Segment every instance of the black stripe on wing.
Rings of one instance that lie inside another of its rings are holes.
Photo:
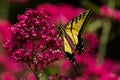
[[[78,44],[76,45],[76,49],[78,52],[78,54],[81,54],[83,52],[84,48],[82,37],[82,34],[84,26],[87,22],[89,18],[93,12],[91,9],[90,11],[86,17],[84,22],[83,23],[78,35]],[[80,18],[84,18],[85,16],[84,17],[85,13],[86,12],[84,12],[82,17]]]
[[[81,15],[79,15],[80,19],[86,17],[85,19],[79,32],[79,34],[83,34],[82,33],[84,26],[88,21],[88,20],[92,14],[94,12],[91,10],[89,10],[89,12],[87,16],[85,16],[85,13],[88,11],[84,12],[83,11],[83,16],[81,18]]]

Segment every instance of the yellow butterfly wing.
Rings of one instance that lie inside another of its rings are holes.
[[[58,27],[60,28],[60,32],[62,32],[62,36],[64,48],[64,51],[65,55],[71,62],[76,64],[76,61],[74,57],[75,50],[78,50],[78,52],[81,52],[83,48],[83,46],[82,37],[81,37],[84,26],[84,25],[87,21],[87,20],[92,12],[91,10],[86,10],[86,11],[81,14],[80,14],[76,17],[74,18],[70,21],[63,27]]]
[[[90,16],[92,12],[92,10],[86,10],[86,11],[80,14],[76,17],[74,18],[65,25],[65,31],[72,41],[73,45],[74,45],[76,49],[76,51],[77,49],[80,54],[81,52],[82,51],[84,47],[83,48],[82,35],[83,29],[85,24]],[[65,48],[65,52],[66,50],[68,48]]]
[[[64,28],[60,26],[59,27],[59,28],[62,33],[62,36],[61,34],[63,42],[64,50],[65,57],[69,59],[71,63],[77,64],[76,63],[76,61],[74,57],[74,52],[73,54],[74,50],[73,52],[74,48],[74,47],[73,43],[69,43],[72,42],[70,38],[67,34]]]
[[[74,56],[73,50],[66,37],[65,36],[63,37],[64,43],[65,55],[70,61],[72,63],[77,64],[75,59]]]

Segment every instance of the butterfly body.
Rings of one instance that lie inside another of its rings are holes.
[[[76,17],[71,20],[63,27],[59,27],[61,34],[62,40],[63,38],[64,52],[65,56],[71,61],[69,62],[76,64],[76,60],[74,56],[75,56],[75,53],[81,54],[84,49],[84,47],[82,39],[82,34],[84,26],[87,21],[87,20],[92,12],[91,10],[86,10],[86,11],[81,14],[80,14]]]

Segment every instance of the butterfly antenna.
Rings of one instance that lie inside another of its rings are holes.
[[[59,28],[61,25],[57,23],[57,20],[54,20],[56,30],[58,33],[57,39],[59,39],[61,34],[63,33],[59,30]]]

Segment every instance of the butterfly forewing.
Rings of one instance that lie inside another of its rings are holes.
[[[84,25],[87,21],[87,20],[89,17],[91,13],[91,10],[86,10],[86,11],[82,13],[76,17],[74,18],[66,24],[65,29],[65,30],[68,35],[68,37],[69,35],[72,40],[74,45],[77,45],[78,43],[78,36],[82,36],[80,35],[82,34]]]

